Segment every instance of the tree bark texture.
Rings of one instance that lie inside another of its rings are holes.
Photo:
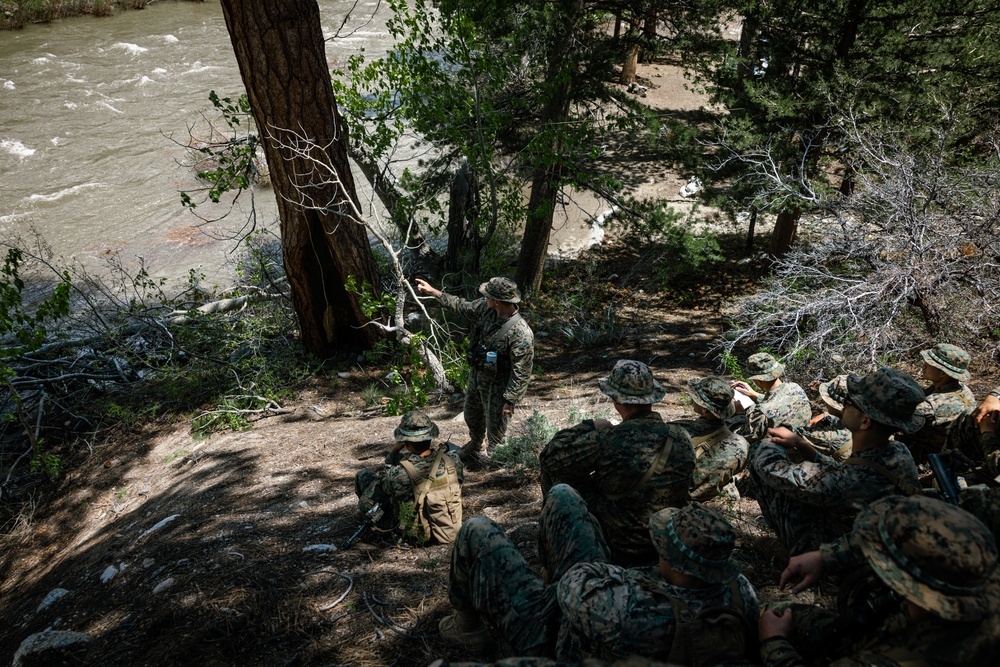
[[[553,51],[549,53],[546,80],[549,90],[541,115],[542,128],[541,137],[545,145],[539,146],[540,154],[535,160],[537,165],[533,171],[526,223],[517,265],[515,280],[525,296],[529,296],[541,286],[555,206],[561,186],[562,156],[561,125],[568,119],[574,78],[572,67],[577,42],[574,33],[583,15],[584,0],[564,0],[560,4],[561,9],[560,24],[562,39],[553,40]]]
[[[795,238],[797,230],[797,224],[802,212],[798,211],[782,211],[777,216],[770,240],[770,254],[775,257],[780,257],[787,253],[791,246]]]
[[[365,227],[354,217],[359,206],[349,162],[346,130],[338,112],[332,88],[316,0],[260,0],[256,2],[221,1],[223,12],[257,127],[260,131],[279,210],[283,257],[304,347],[311,352],[325,358],[338,351],[363,349],[371,346],[381,335],[374,327],[367,327],[356,296],[343,287],[352,274],[359,285],[366,281],[378,289],[378,274]]]

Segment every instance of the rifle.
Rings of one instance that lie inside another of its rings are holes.
[[[940,492],[944,500],[954,505],[959,506],[959,488],[956,474],[953,469],[945,465],[940,454],[930,453],[928,456],[928,461]]]
[[[376,503],[366,512],[364,521],[354,534],[343,543],[341,548],[346,549],[350,547],[366,530],[378,522],[384,514],[381,503]]]

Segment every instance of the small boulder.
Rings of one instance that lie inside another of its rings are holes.
[[[70,593],[68,590],[61,588],[55,588],[47,594],[36,609],[37,614],[54,603],[62,597]]]
[[[76,656],[72,654],[82,650],[93,641],[93,637],[83,633],[68,631],[47,630],[29,636],[23,641],[14,656],[13,661],[13,667],[49,667],[66,664]]]

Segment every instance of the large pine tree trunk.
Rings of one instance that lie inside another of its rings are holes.
[[[636,79],[636,74],[640,48],[636,43],[635,45],[630,46],[623,63],[620,79],[620,83],[626,85],[633,83]]]
[[[378,289],[378,274],[365,227],[354,216],[358,201],[348,159],[346,129],[338,113],[330,79],[317,0],[260,0],[253,2],[222,0],[221,4],[242,77],[262,140],[278,205],[284,261],[304,347],[323,358],[341,350],[367,349],[380,335],[374,327],[367,327],[355,295],[348,293],[343,284],[353,275],[359,285],[366,280]],[[317,164],[328,166],[326,174]]]

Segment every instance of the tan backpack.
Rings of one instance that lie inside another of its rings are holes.
[[[429,469],[426,474],[422,474],[408,461],[400,461],[409,478],[414,491],[414,529],[417,536],[421,541],[434,541],[440,544],[449,544],[453,542],[462,524],[462,510],[461,487],[455,465],[450,457],[445,456],[448,449],[448,443],[442,443],[439,448]],[[439,470],[443,462],[443,470]]]

